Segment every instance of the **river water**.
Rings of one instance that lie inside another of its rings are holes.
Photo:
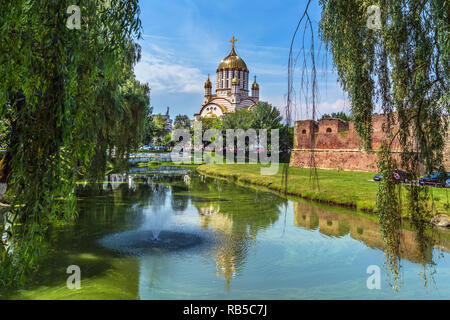
[[[74,223],[52,227],[42,267],[25,289],[2,293],[4,299],[409,299],[450,299],[450,232],[444,232],[435,236],[434,244],[421,251],[414,232],[404,229],[401,250],[400,286],[398,290],[392,289],[393,278],[384,266],[385,259],[379,226],[374,218],[351,211],[295,200],[287,200],[273,193],[199,175],[192,169],[172,167],[152,169],[136,168],[127,174],[108,176],[104,184],[97,186],[79,184],[77,189],[79,218]],[[177,240],[200,239],[191,246],[160,250],[132,250],[133,243],[125,248],[116,248],[136,235],[150,236],[153,229],[161,230],[161,238],[170,233],[183,236]],[[78,265],[81,271],[81,290],[69,290],[66,285],[67,269],[71,265]],[[369,266],[380,267],[380,289],[369,289],[367,283]]]

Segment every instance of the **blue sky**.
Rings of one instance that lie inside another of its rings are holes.
[[[256,74],[260,88],[260,98],[283,110],[287,91],[287,67],[290,42],[298,21],[306,5],[306,1],[232,0],[223,1],[191,0],[141,0],[141,17],[143,25],[143,39],[139,41],[143,50],[143,57],[135,69],[138,80],[149,83],[152,90],[151,101],[155,113],[164,113],[169,105],[172,118],[178,114],[185,114],[192,118],[200,109],[204,93],[203,86],[209,72],[214,85],[215,72],[220,61],[227,56],[231,48],[230,40],[233,35],[237,38],[236,49],[237,53],[246,63],[250,71],[251,79]],[[336,74],[332,67],[332,60],[317,36],[316,30],[315,44],[318,74],[319,99],[319,115],[335,111],[349,111],[349,104],[344,93],[336,81]],[[309,109],[300,95],[300,80],[301,70],[298,66],[295,74],[296,108],[293,114],[294,120],[310,118]],[[314,0],[309,9],[310,16],[316,28],[320,17],[320,8]],[[307,33],[305,45],[309,50],[311,33]],[[298,50],[301,45],[302,29],[296,44]]]

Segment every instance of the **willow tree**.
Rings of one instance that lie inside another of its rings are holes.
[[[443,150],[447,137],[449,106],[449,53],[450,49],[449,36],[449,2],[444,0],[399,0],[395,1],[381,0],[320,0],[322,15],[320,23],[320,33],[332,55],[339,79],[349,97],[356,129],[368,151],[371,147],[372,119],[376,104],[380,106],[387,119],[384,130],[386,138],[379,153],[378,167],[384,178],[379,187],[377,202],[377,207],[384,238],[388,264],[394,276],[398,276],[400,232],[402,216],[408,216],[417,229],[419,237],[424,236],[424,228],[432,213],[432,207],[429,200],[430,193],[429,189],[412,184],[406,186],[406,203],[402,203],[402,198],[391,172],[398,167],[405,168],[409,181],[416,181],[423,168],[427,172],[442,170]],[[397,139],[401,147],[400,157],[394,157],[392,152],[392,142]],[[380,15],[367,9],[373,5],[378,6]],[[379,19],[379,25],[367,21],[370,19]]]
[[[133,68],[140,58],[140,47],[130,42],[129,47],[121,62],[117,65],[117,69],[123,69],[122,76],[111,79],[101,87],[96,99],[96,107],[92,116],[94,121],[92,129],[94,133],[93,137],[94,155],[88,163],[87,167],[80,171],[86,174],[82,177],[94,181],[103,180],[107,164],[112,166],[117,169],[126,166],[130,150],[136,149],[143,140],[144,128],[150,103],[150,89],[147,84],[142,84],[136,80],[133,72]]]
[[[138,0],[119,0],[99,1],[95,0],[75,1],[79,6],[81,15],[81,29],[67,28],[68,7],[75,3],[71,0],[7,0],[0,3],[0,112],[2,116],[8,115],[13,120],[11,124],[11,137],[3,164],[8,168],[6,177],[10,193],[15,197],[8,211],[6,225],[0,248],[0,284],[7,285],[21,282],[26,274],[36,268],[41,246],[49,224],[58,219],[68,219],[74,216],[75,200],[74,188],[79,169],[90,165],[90,160],[95,153],[96,137],[109,123],[108,119],[98,120],[98,98],[106,88],[114,86],[114,93],[120,92],[116,87],[124,82],[120,80],[130,76],[126,57],[130,55],[130,42],[140,36],[140,25]],[[133,130],[134,121],[128,121],[133,117],[123,112],[123,130]],[[124,100],[135,98],[125,95]]]

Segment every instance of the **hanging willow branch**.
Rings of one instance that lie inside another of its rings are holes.
[[[317,110],[317,98],[318,94],[316,64],[314,41],[314,29],[308,11],[311,1],[309,0],[301,17],[298,22],[293,36],[291,40],[288,63],[288,88],[287,101],[285,115],[287,126],[291,126],[292,122],[292,110],[295,104],[294,73],[298,59],[302,54],[302,70],[300,80],[300,92],[304,99],[307,110],[309,106],[309,99],[311,94],[311,116],[313,120],[316,120]],[[315,161],[314,152],[311,152],[310,165],[312,171],[310,176],[313,188],[319,188],[317,171]],[[301,41],[302,45],[300,49],[294,57],[294,47],[297,35],[303,24],[303,32]],[[288,183],[288,175],[289,165],[283,167],[283,183],[285,195],[287,193]],[[311,42],[309,52],[305,50],[305,36],[309,30],[311,37]],[[313,133],[311,144],[313,150],[315,143],[315,137]],[[311,65],[310,69],[308,68],[309,62]],[[311,93],[308,93],[311,87]]]

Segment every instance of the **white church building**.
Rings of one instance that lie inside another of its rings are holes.
[[[230,41],[232,44],[232,49],[229,55],[221,61],[216,72],[217,77],[216,86],[216,93],[212,95],[212,85],[208,74],[208,79],[205,84],[205,96],[200,113],[194,114],[195,120],[202,118],[219,118],[227,113],[231,113],[243,108],[251,109],[256,106],[259,100],[259,86],[256,80],[256,76],[253,84],[251,95],[249,95],[249,71],[244,61],[235,53],[235,43],[237,40],[233,37]]]

